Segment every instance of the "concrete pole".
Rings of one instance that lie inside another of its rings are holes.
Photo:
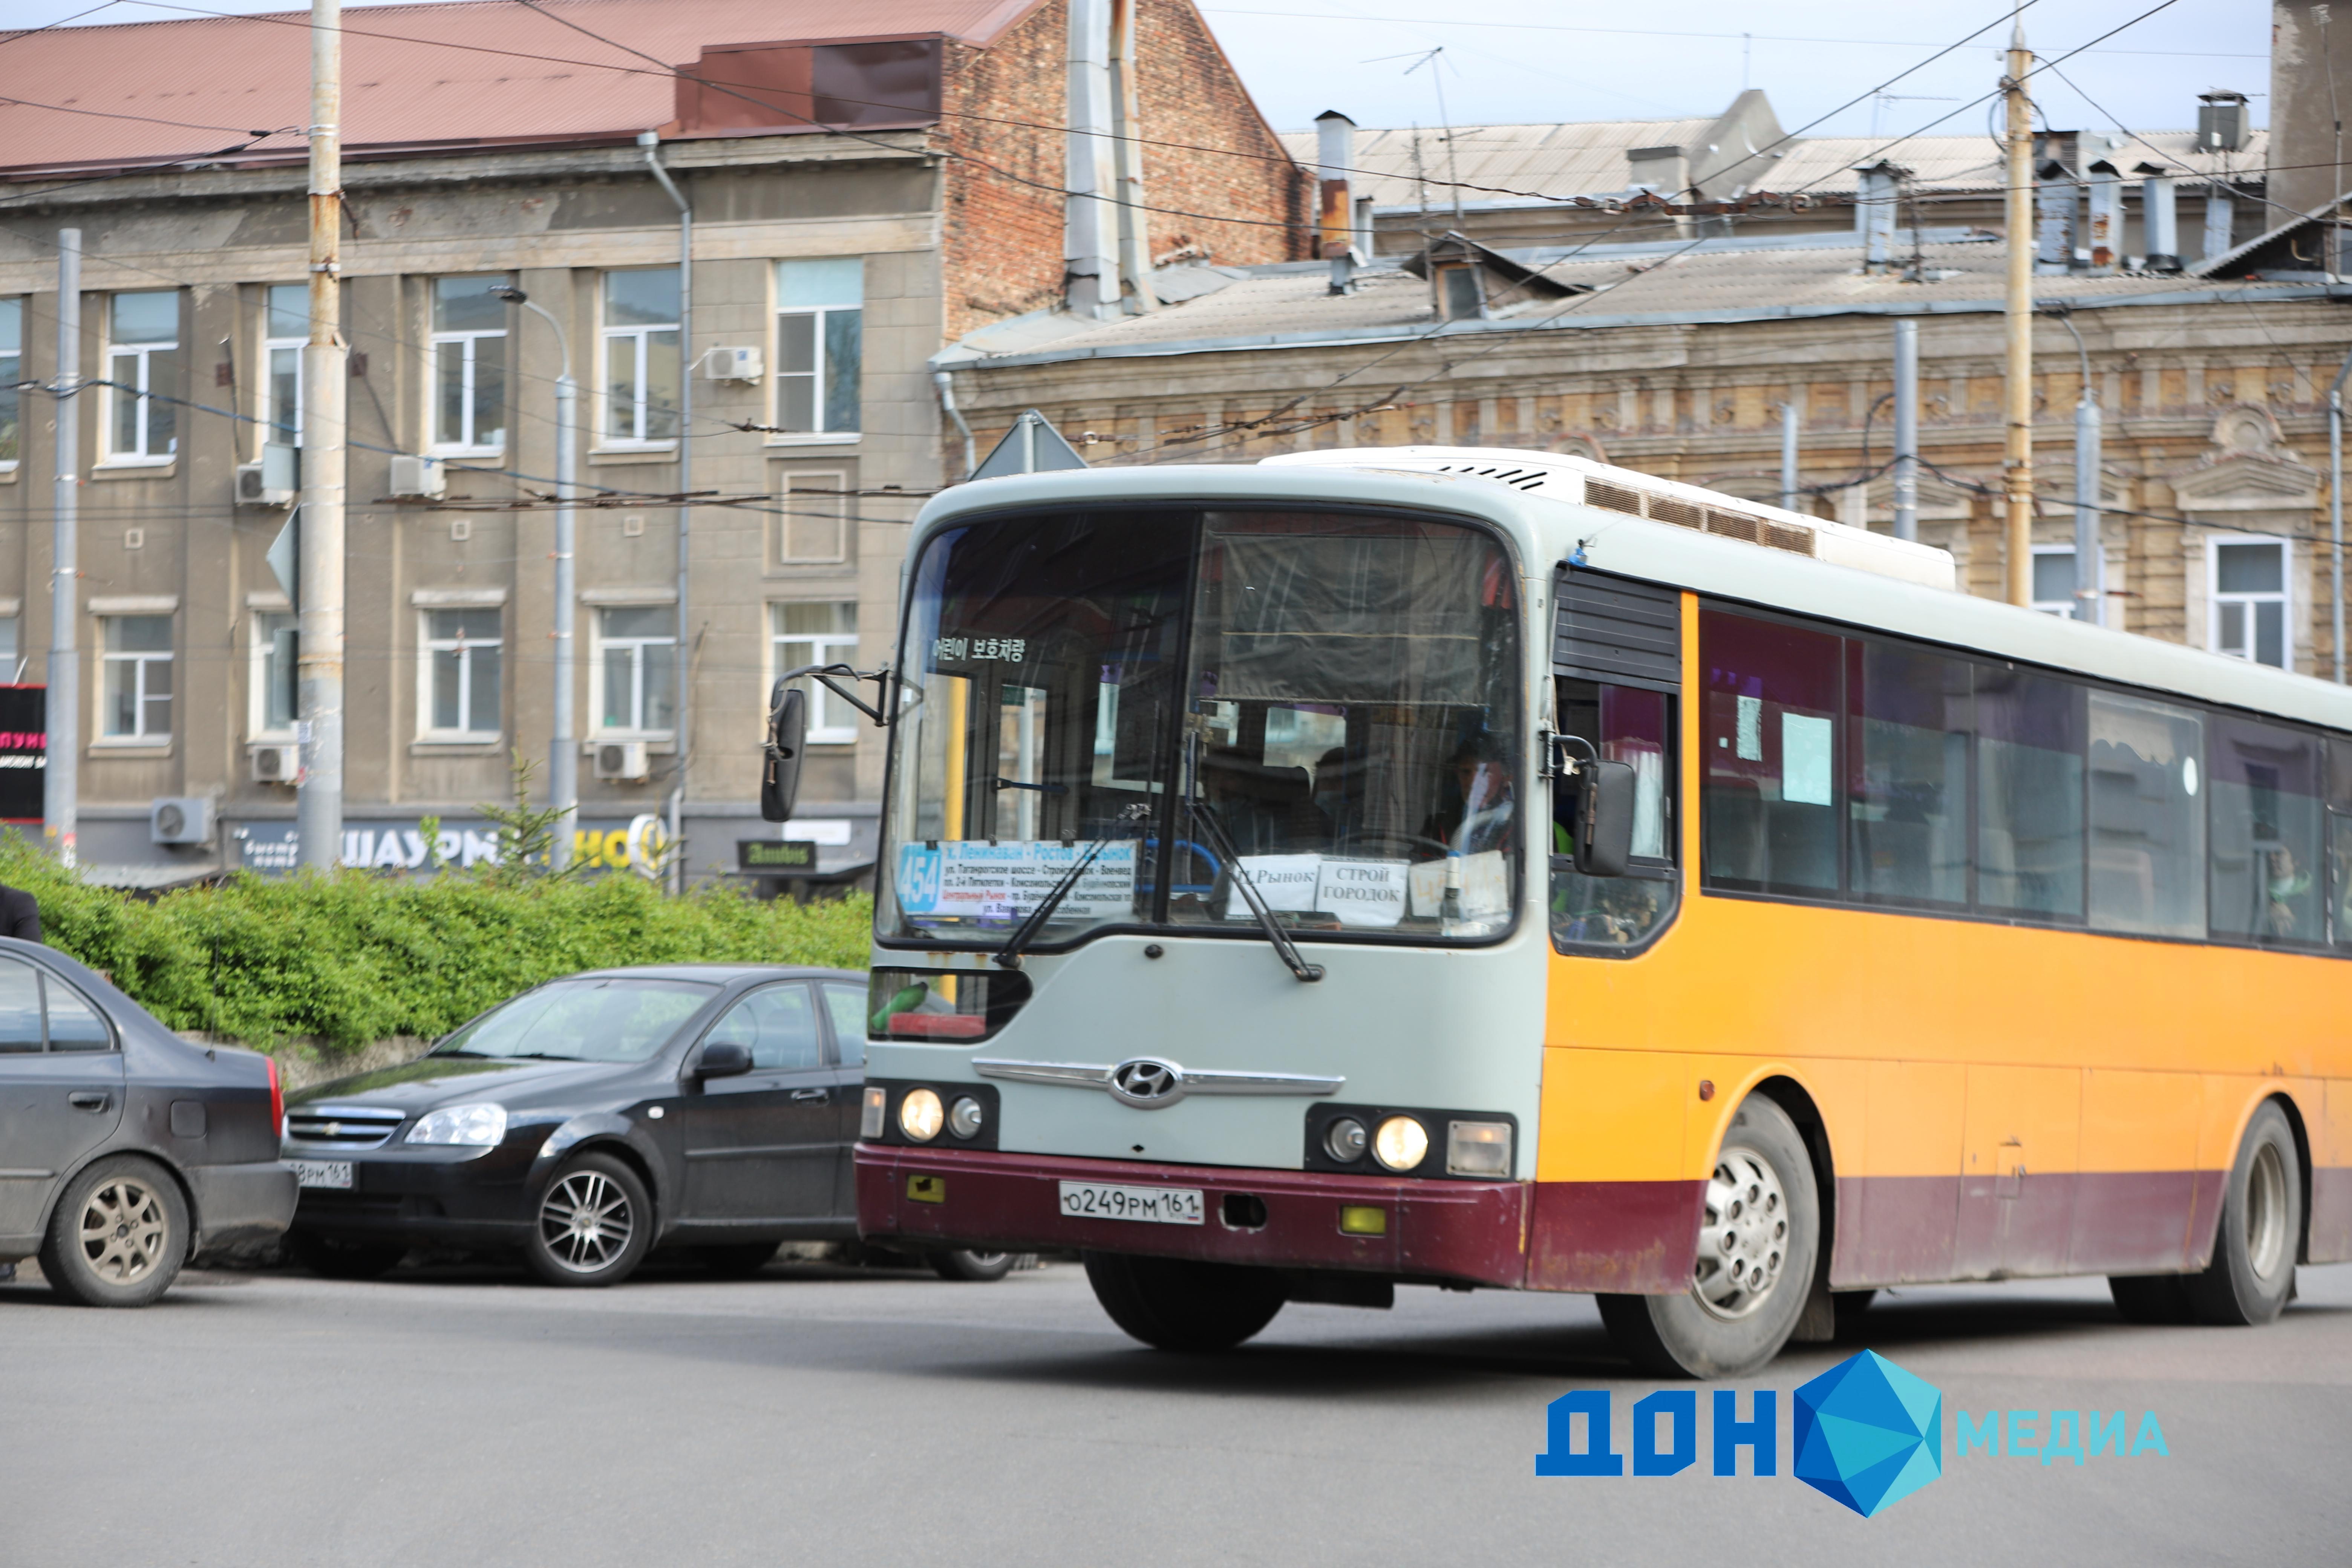
[[[55,486],[53,527],[52,626],[46,699],[45,838],[52,853],[67,868],[78,865],[78,766],[79,751],[78,537],[79,385],[81,231],[72,228],[59,230]]]
[[[2086,374],[2075,413],[2074,547],[2075,618],[2095,625],[2105,625],[2104,559],[2099,468],[2102,460],[2102,414],[2090,380]]]
[[[2032,288],[2033,248],[2031,108],[2024,83],[2033,61],[2026,45],[2021,19],[2013,24],[2002,88],[2006,100],[2006,155],[2007,284],[2005,304],[2006,348],[2005,535],[2008,603],[2022,606],[2032,604]]]
[[[303,444],[299,542],[298,734],[303,750],[297,800],[298,860],[303,866],[326,870],[341,859],[343,806],[345,411],[348,389],[347,351],[340,337],[340,224],[341,0],[312,0],[309,302],[310,335],[303,360]]]
[[[1907,541],[1917,540],[1918,411],[1918,321],[1906,317],[1895,323],[1895,457],[1893,471],[1893,525],[1895,538]]]
[[[1799,460],[1800,416],[1798,405],[1793,400],[1780,405],[1781,424],[1780,506],[1790,512],[1800,510]]]
[[[578,819],[578,746],[575,736],[574,700],[576,644],[575,630],[575,499],[579,426],[577,386],[569,360],[567,342],[562,373],[556,381],[558,506],[554,515],[554,689],[549,780],[551,800],[562,807],[551,848],[552,868],[560,872],[571,864]]]

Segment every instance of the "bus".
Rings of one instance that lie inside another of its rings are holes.
[[[1873,1290],[1914,1283],[2102,1274],[2129,1321],[2255,1324],[2280,1313],[2300,1265],[2352,1258],[2352,693],[2310,678],[1965,595],[1943,551],[1550,452],[1413,447],[1313,451],[1253,465],[1142,467],[995,478],[932,497],[911,531],[898,655],[868,711],[889,728],[856,1197],[864,1234],[908,1247],[1076,1251],[1108,1317],[1146,1345],[1197,1352],[1237,1346],[1292,1301],[1390,1307],[1399,1286],[1592,1293],[1620,1352],[1654,1376],[1738,1375],[1798,1342],[1860,1332]],[[768,805],[788,812],[801,700],[778,685]]]

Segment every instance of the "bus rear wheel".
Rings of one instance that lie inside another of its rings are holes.
[[[1083,1255],[1087,1279],[1106,1313],[1129,1335],[1156,1349],[1185,1353],[1231,1350],[1262,1331],[1278,1312],[1287,1298],[1281,1280],[1273,1271],[1237,1266],[1088,1251]]]
[[[1672,1296],[1603,1295],[1598,1304],[1615,1347],[1651,1376],[1713,1378],[1746,1374],[1772,1361],[1794,1330],[1812,1284],[1820,1228],[1818,1189],[1803,1139],[1784,1110],[1759,1094],[1746,1100],[1735,1115],[1706,1186],[1696,1260],[1689,1289]]]
[[[2248,1326],[2268,1323],[2280,1315],[2292,1292],[2302,1231],[2302,1181],[2294,1138],[2285,1116],[2275,1102],[2265,1102],[2252,1117],[2229,1175],[2210,1266],[2200,1274],[2185,1278],[2186,1293],[2197,1320],[2212,1325]]]

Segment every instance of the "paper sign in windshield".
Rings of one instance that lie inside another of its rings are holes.
[[[1055,841],[963,842],[911,843],[901,847],[894,887],[902,911],[907,917],[1009,922],[1027,915],[1094,846],[1084,841],[1073,846]],[[1124,919],[1132,912],[1136,870],[1136,843],[1125,841],[1108,844],[1055,910],[1054,921]]]
[[[1509,908],[1509,885],[1506,857],[1501,851],[1490,851],[1418,863],[1411,868],[1412,913],[1417,917],[1435,919],[1446,915],[1445,894],[1449,880],[1454,883],[1456,894],[1455,918],[1480,919],[1507,914]]]
[[[1325,913],[1336,916],[1343,925],[1376,928],[1396,926],[1404,915],[1409,886],[1408,863],[1401,860],[1343,859],[1310,855],[1242,857],[1240,862],[1271,910]],[[1227,900],[1226,918],[1234,920],[1252,919],[1247,903],[1237,891]]]

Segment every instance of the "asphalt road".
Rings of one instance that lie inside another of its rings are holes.
[[[1587,1563],[2017,1564],[2352,1563],[2352,1267],[2304,1271],[2301,1300],[2265,1331],[2139,1329],[2119,1323],[2095,1281],[2018,1284],[1908,1291],[1873,1309],[1864,1342],[1942,1389],[1948,1434],[1943,1478],[1866,1521],[1787,1476],[1788,1392],[1852,1352],[1806,1347],[1741,1386],[1782,1389],[1780,1477],[1716,1479],[1704,1440],[1696,1467],[1670,1479],[1538,1479],[1549,1400],[1575,1388],[1613,1390],[1622,1446],[1632,1401],[1658,1386],[1626,1376],[1586,1299],[1402,1290],[1393,1312],[1295,1305],[1239,1354],[1193,1361],[1139,1350],[1102,1319],[1076,1267],[1054,1266],[987,1287],[783,1263],[744,1283],[669,1270],[605,1292],[554,1292],[496,1269],[405,1270],[379,1284],[202,1271],[144,1312],[58,1307],[36,1282],[0,1288],[0,1563],[320,1568],[380,1564],[1193,1563]],[[1952,1410],[2156,1411],[2169,1453],[2074,1463],[1950,1454]]]

